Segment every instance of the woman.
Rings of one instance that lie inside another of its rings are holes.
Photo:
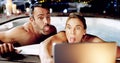
[[[96,36],[92,35],[86,33],[86,27],[87,29],[86,22],[83,16],[75,14],[76,13],[71,13],[68,18],[66,23],[65,30],[65,31],[60,32],[55,35],[54,35],[47,39],[43,42],[41,43],[41,47],[40,51],[41,49],[40,53],[41,63],[53,63],[52,55],[51,50],[52,52],[52,44],[55,43],[66,43],[66,42],[70,43],[74,43],[87,42],[103,42],[105,41],[100,38]]]

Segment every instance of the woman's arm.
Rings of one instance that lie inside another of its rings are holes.
[[[55,43],[59,43],[66,42],[66,37],[64,32],[61,32],[57,33],[57,34],[52,36],[48,38],[44,41],[40,43],[40,52],[39,56],[41,60],[41,63],[55,63],[53,62],[52,53],[52,44]]]
[[[40,52],[39,56],[41,61],[41,63],[53,63],[53,58],[51,56],[51,52],[50,54],[51,50],[50,52],[51,48],[49,47],[52,47],[52,40],[53,36],[50,37],[44,41],[40,43]],[[49,49],[50,49],[50,50],[49,51]]]

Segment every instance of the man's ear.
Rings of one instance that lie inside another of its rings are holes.
[[[32,22],[34,21],[34,18],[32,16],[28,19]]]

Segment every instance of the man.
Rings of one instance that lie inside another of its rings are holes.
[[[32,9],[31,15],[29,19],[29,22],[28,22],[21,26],[18,26],[10,30],[2,32],[0,32],[0,52],[1,56],[2,54],[10,52],[15,51],[14,48],[14,46],[21,46],[28,45],[32,44],[39,43],[48,37],[57,33],[56,28],[52,25],[50,25],[50,15],[49,8],[45,6],[47,5],[43,4],[35,3],[37,4],[33,4]]]
[[[73,43],[88,42],[103,42],[105,41],[100,38],[96,36],[92,35],[86,33],[86,29],[87,27],[86,22],[83,16],[78,15],[74,13],[71,13],[68,18],[66,22],[65,29],[65,31],[60,32],[48,38],[43,42],[39,45],[41,45],[40,49],[41,47],[40,55],[39,55],[41,59],[41,63],[53,63],[53,60],[52,55],[53,57],[52,50],[52,44],[55,43],[67,43],[65,42],[69,43]],[[117,57],[120,57],[120,48],[118,47]]]

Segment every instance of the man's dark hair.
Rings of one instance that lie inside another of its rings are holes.
[[[50,7],[49,7],[47,3],[35,3],[31,5],[31,14],[33,14],[34,8],[37,7],[41,7],[47,9],[48,11]]]
[[[86,21],[83,15],[79,13],[70,13],[67,21],[71,19],[72,18],[78,18],[83,24],[85,30],[87,28]]]

